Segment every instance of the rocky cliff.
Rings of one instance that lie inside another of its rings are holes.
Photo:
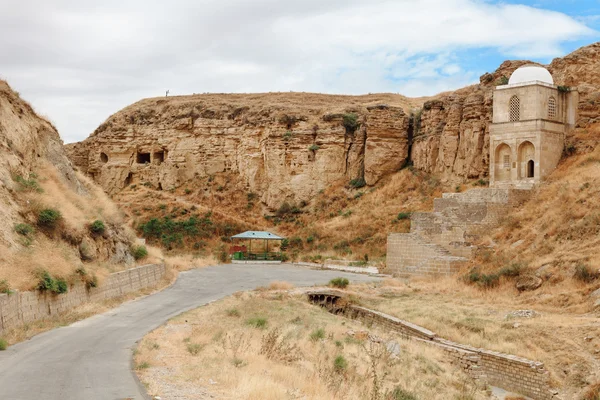
[[[37,114],[6,82],[0,81],[0,221],[0,281],[7,280],[13,287],[26,288],[33,283],[36,270],[43,269],[65,275],[82,266],[83,261],[109,261],[120,263],[132,260],[129,250],[129,239],[125,232],[117,209],[95,184],[76,172],[67,156],[58,133],[51,123]],[[92,233],[86,225],[96,219],[102,220],[104,224],[103,232]],[[49,219],[44,221],[40,216],[44,210],[53,210],[45,214]]]
[[[511,75],[514,70],[529,61],[505,61],[495,72],[483,74],[479,84],[427,99],[409,99],[399,95],[337,96],[297,93],[199,95],[144,99],[113,115],[85,141],[67,146],[72,161],[110,193],[114,193],[131,184],[143,183],[158,189],[172,189],[199,178],[221,173],[234,173],[240,175],[247,189],[260,194],[263,203],[274,209],[285,201],[299,203],[309,201],[315,194],[337,181],[344,180],[359,185],[374,185],[383,177],[396,171],[409,162],[417,169],[440,176],[448,182],[484,177],[488,174],[489,142],[488,127],[491,120],[493,88]],[[558,85],[575,86],[582,92],[577,129],[587,132],[596,124],[600,99],[598,70],[600,66],[600,43],[583,48],[561,59],[554,60],[549,67]]]
[[[97,181],[111,194],[131,184],[142,183],[160,189],[171,189],[200,178],[222,173],[240,174],[247,189],[260,194],[262,202],[274,208],[286,201],[295,203],[309,200],[333,182],[341,179],[373,185],[382,177],[401,168],[407,162],[408,150],[409,110],[423,103],[419,99],[411,101],[399,95],[343,96],[291,93],[287,94],[221,95],[200,95],[147,99],[134,104],[113,115],[86,140],[68,147],[72,161]]]

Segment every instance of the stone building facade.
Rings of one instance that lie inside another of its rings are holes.
[[[512,75],[507,85],[497,86],[493,95],[493,119],[490,129],[490,169],[489,174],[491,187],[507,187],[529,189],[555,169],[563,152],[565,135],[575,124],[578,99],[577,89],[560,88],[554,84],[551,74],[543,66],[527,65],[516,70]]]

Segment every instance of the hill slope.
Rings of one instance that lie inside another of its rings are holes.
[[[80,269],[79,276],[84,269],[101,274],[133,264],[130,248],[132,234],[125,231],[121,213],[96,184],[75,170],[67,157],[58,133],[51,123],[38,115],[6,82],[0,80],[0,203],[0,220],[4,222],[0,226],[0,281],[4,281],[3,288],[29,289],[36,285],[40,272],[45,270],[53,276],[67,280],[76,279],[75,270]],[[96,220],[101,221],[92,228],[90,224]]]

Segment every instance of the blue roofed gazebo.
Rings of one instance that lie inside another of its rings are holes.
[[[247,231],[230,237],[235,244],[231,246],[230,253],[234,261],[251,261],[255,260],[268,261],[275,261],[280,262],[282,259],[282,254],[280,248],[277,244],[270,244],[271,241],[275,241],[282,242],[285,238],[269,232],[263,231]],[[276,249],[278,247],[278,251],[272,251]]]

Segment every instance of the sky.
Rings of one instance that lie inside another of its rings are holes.
[[[545,64],[580,47],[600,40],[600,0],[533,0],[529,1],[455,0],[113,0],[0,0],[0,78],[5,80],[42,115],[53,121],[65,143],[83,140],[113,113],[142,98],[171,95],[211,92],[282,92],[295,91],[352,94],[391,92],[414,97],[431,95],[477,82],[483,73],[494,71],[505,59],[527,59]]]

